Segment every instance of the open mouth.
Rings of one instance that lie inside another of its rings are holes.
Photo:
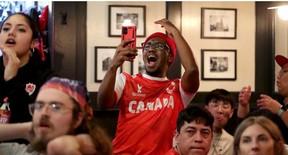
[[[12,45],[16,44],[15,40],[11,39],[8,39],[6,42],[6,44],[11,44]]]
[[[158,58],[154,55],[149,55],[147,59],[148,63],[155,63],[156,62]]]

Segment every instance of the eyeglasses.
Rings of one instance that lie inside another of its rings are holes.
[[[146,43],[141,43],[142,46],[144,50],[149,50],[152,46],[155,50],[162,51],[166,48],[169,50],[170,50],[169,46],[166,44],[164,44],[160,42],[150,43],[149,41],[148,43],[144,44]]]
[[[74,108],[65,107],[62,103],[52,102],[48,104],[48,110],[53,113],[62,113],[69,109],[73,109]],[[41,103],[35,102],[37,103],[33,103],[28,105],[29,107],[29,111],[31,115],[33,115],[35,111],[39,111],[38,112],[44,109],[45,106],[47,109],[47,104]]]
[[[219,106],[223,109],[227,109],[232,108],[229,102],[224,102],[223,104],[219,103],[216,101],[213,100],[208,103],[213,107],[211,108],[217,108],[217,110]]]

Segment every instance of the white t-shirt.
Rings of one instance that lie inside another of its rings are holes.
[[[30,150],[28,153],[27,148],[28,150],[28,146],[24,144],[14,143],[10,142],[12,143],[0,143],[0,155],[38,155],[40,154],[34,151],[31,152]]]

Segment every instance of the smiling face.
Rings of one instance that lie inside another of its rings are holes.
[[[197,123],[194,121],[188,123],[186,121],[182,127],[181,126],[180,133],[177,132],[175,136],[175,140],[179,150],[180,154],[187,155],[206,155],[209,151],[212,138],[212,130],[210,126],[206,126],[201,123]]]
[[[166,73],[168,69],[170,63],[172,62],[173,58],[172,54],[170,53],[168,48],[167,47],[165,40],[159,37],[154,37],[152,38],[146,42],[145,47],[150,46],[150,48],[144,49],[143,52],[143,56],[144,66],[147,73],[148,74],[152,76],[159,77],[166,77]],[[163,50],[157,50],[155,47],[156,44],[162,44],[163,48],[164,46]]]
[[[270,134],[262,127],[258,124],[253,124],[245,129],[240,138],[239,148],[238,155],[274,155],[274,149],[275,143]]]
[[[18,57],[20,58],[29,56],[29,52],[32,47],[33,49],[36,43],[36,40],[33,40],[32,37],[33,33],[28,21],[28,19],[24,16],[20,14],[15,14],[10,16],[9,16],[3,24],[0,35],[0,47],[2,48],[6,48],[15,51]]]

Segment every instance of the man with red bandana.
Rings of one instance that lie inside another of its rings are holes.
[[[195,95],[199,87],[199,71],[191,49],[179,30],[167,19],[162,19],[155,22],[165,29],[168,35],[158,32],[151,34],[142,45],[143,58],[145,71],[143,74],[130,75],[126,73],[122,73],[116,77],[117,69],[126,61],[133,62],[133,56],[137,56],[137,49],[126,45],[134,41],[132,40],[125,40],[118,45],[114,57],[111,62],[108,70],[99,88],[97,102],[102,108],[111,108],[118,105],[119,109],[119,114],[117,128],[115,137],[113,141],[114,154],[132,154],[134,155],[153,154],[157,155],[166,153],[172,146],[173,133],[176,127],[176,122],[178,114],[183,108],[187,106]],[[169,68],[174,61],[176,56],[176,48],[185,72],[180,79],[168,79],[166,75]]]

